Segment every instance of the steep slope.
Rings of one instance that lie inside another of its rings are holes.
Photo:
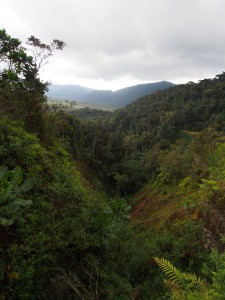
[[[158,82],[147,84],[140,84],[135,86],[129,87],[116,91],[116,97],[115,102],[120,106],[124,106],[131,102],[132,102],[143,96],[152,94],[154,92],[158,90],[163,90],[168,88],[174,86],[174,84],[170,82],[164,81],[160,81],[162,82]]]
[[[84,176],[85,172],[80,165],[65,148],[69,149],[69,136],[73,139],[78,125],[74,122],[69,123],[72,119],[61,111],[56,117],[51,119],[51,126],[61,128],[58,133],[67,143],[52,136],[45,147],[35,135],[27,132],[20,123],[5,117],[0,117],[0,138],[1,142],[0,153],[0,234],[1,238],[0,249],[1,254],[0,275],[0,299],[77,299],[81,292],[84,299],[90,299],[93,290],[104,299],[118,299],[123,294],[124,299],[129,299],[133,288],[128,275],[120,271],[121,263],[114,260],[123,259],[130,243],[128,237],[131,232],[127,226],[127,205],[124,199],[109,199],[99,188],[97,192],[94,187]],[[114,254],[120,252],[119,256]],[[96,284],[98,280],[102,282]]]
[[[197,84],[193,83],[172,87],[163,91],[158,91],[152,94],[141,98],[123,108],[119,109],[111,114],[108,119],[99,121],[97,120],[83,124],[84,131],[83,136],[83,143],[88,150],[92,155],[87,156],[86,161],[96,168],[100,175],[102,180],[106,182],[112,190],[124,194],[134,193],[147,182],[149,177],[154,177],[157,172],[156,160],[148,158],[149,151],[153,153],[162,150],[169,151],[171,143],[174,143],[178,139],[191,140],[186,131],[200,131],[206,128],[210,125],[216,125],[218,130],[223,130],[223,123],[225,120],[225,82],[222,74],[214,79],[206,79],[201,81]]]
[[[143,97],[121,109],[115,112],[112,116],[110,122],[111,126],[114,126],[114,130],[122,132],[128,132],[133,134],[137,134],[137,138],[140,142],[143,137],[142,143],[145,148],[151,146],[156,142],[163,139],[168,140],[173,140],[177,138],[181,130],[200,130],[215,122],[221,124],[225,118],[225,86],[223,74],[213,79],[204,79],[197,84],[191,83],[176,86],[163,91],[156,92],[151,95]]]
[[[155,161],[158,165],[157,175],[141,190],[134,196],[132,213],[131,214],[133,223],[147,233],[150,227],[152,231],[159,232],[168,229],[175,225],[186,221],[190,221],[201,225],[202,231],[202,235],[199,240],[207,253],[212,248],[216,248],[221,250],[225,248],[220,238],[225,234],[225,229],[224,222],[225,218],[224,209],[224,188],[225,178],[224,174],[225,166],[225,162],[224,158],[225,152],[224,134],[218,132],[210,127],[198,133],[190,133],[191,140],[185,143],[179,140],[166,151],[158,150],[158,157],[153,156]],[[149,159],[152,159],[150,152]]]

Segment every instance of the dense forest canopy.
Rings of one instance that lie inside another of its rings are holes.
[[[224,243],[225,141],[224,137],[225,107],[225,72],[213,78],[177,86],[145,96],[121,109],[109,114],[99,112],[81,111],[79,116],[70,115],[62,110],[53,110],[48,107],[46,95],[48,84],[40,80],[38,72],[55,50],[62,50],[65,45],[62,41],[54,40],[49,45],[32,36],[27,40],[27,47],[23,47],[20,40],[10,37],[3,28],[0,32],[0,224],[0,299],[122,299],[223,299],[225,294],[224,286],[225,264]]]

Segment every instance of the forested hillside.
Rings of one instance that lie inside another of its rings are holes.
[[[95,171],[98,176],[108,189],[108,193],[128,197],[129,201],[132,206],[131,223],[142,246],[146,245],[148,254],[165,257],[166,261],[156,260],[171,280],[168,284],[169,294],[176,299],[187,299],[185,293],[190,294],[191,299],[219,299],[225,293],[222,287],[218,288],[220,296],[216,298],[215,293],[217,282],[211,288],[207,284],[199,285],[195,280],[190,288],[186,279],[181,279],[174,270],[171,261],[186,272],[195,273],[207,279],[211,282],[212,276],[210,264],[214,265],[213,270],[219,273],[213,280],[217,281],[224,272],[223,264],[223,253],[220,257],[216,250],[211,254],[212,249],[216,249],[220,252],[224,250],[223,242],[224,228],[224,203],[223,198],[224,190],[224,132],[225,78],[223,73],[212,79],[205,79],[196,84],[191,82],[185,85],[181,85],[144,97],[120,110],[115,112],[105,120],[92,120],[82,124],[84,132],[82,142],[86,150],[85,160]],[[142,280],[142,299],[164,299],[165,290],[155,291],[159,286],[158,277],[155,273],[155,265],[150,259],[148,272],[143,270],[139,275]],[[152,278],[151,287],[147,286],[148,282],[149,276]]]
[[[225,147],[224,131],[225,111],[225,73],[218,75],[213,79],[205,79],[197,83],[176,86],[144,97],[129,105],[109,115],[99,113],[82,118],[70,115],[63,111],[53,111],[48,108],[46,94],[48,84],[40,80],[39,71],[44,61],[56,50],[62,50],[65,45],[62,41],[54,39],[49,45],[32,36],[27,40],[29,50],[23,47],[20,41],[7,34],[5,30],[0,30],[0,266],[0,299],[109,299],[113,300],[144,299],[223,299],[225,294],[224,284],[225,268],[224,240]]]
[[[142,96],[148,95],[158,90],[163,90],[169,87],[174,85],[173,83],[165,81],[160,82],[156,82],[152,83],[141,84],[120,89],[116,91],[106,90],[95,90],[75,85],[57,85],[53,84],[49,89],[48,94],[47,92],[48,97],[55,99],[62,100],[73,100],[107,106],[112,107],[122,107],[136,100]]]
[[[33,57],[27,55],[19,40],[8,35],[5,30],[0,30],[1,61],[5,64],[1,67],[0,86],[0,141],[0,249],[0,299],[117,299],[121,296],[127,298],[132,294],[133,287],[129,279],[130,269],[134,262],[127,265],[126,257],[134,256],[135,250],[130,254],[130,248],[135,249],[136,245],[132,238],[133,233],[128,222],[129,207],[124,199],[107,197],[100,183],[96,182],[99,190],[94,189],[94,183],[89,183],[85,177],[85,168],[79,158],[84,149],[80,147],[78,141],[81,134],[79,121],[67,115],[62,111],[51,113],[47,108],[45,93],[47,85],[39,80],[38,73],[38,64]],[[55,39],[50,45],[43,44],[33,36],[27,40],[39,59],[44,48],[50,56],[54,49],[62,49],[64,43]]]

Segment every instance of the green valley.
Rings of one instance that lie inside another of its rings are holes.
[[[212,78],[170,87],[144,96],[122,108],[109,113],[85,108],[78,116],[62,108],[53,109],[47,102],[48,83],[41,81],[39,71],[42,61],[56,50],[62,50],[66,44],[58,39],[47,45],[32,36],[27,41],[33,51],[33,56],[29,54],[18,39],[12,38],[4,29],[0,31],[0,300],[15,299],[30,300],[43,299],[137,300],[162,299],[224,299],[225,257],[225,213],[225,72]],[[43,48],[47,56],[42,57]]]

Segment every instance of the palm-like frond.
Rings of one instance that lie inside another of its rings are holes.
[[[183,282],[184,276],[183,278],[183,273],[182,273],[169,261],[163,258],[155,257],[154,258],[154,259],[160,268],[163,272],[168,278],[171,281],[175,283],[181,283],[182,280]]]
[[[180,289],[193,290],[204,290],[206,287],[206,282],[199,277],[198,278],[196,274],[181,272],[169,261],[163,258],[155,257],[154,258],[154,259],[160,268],[166,276],[169,279],[165,280],[166,284],[172,292],[177,291]]]

